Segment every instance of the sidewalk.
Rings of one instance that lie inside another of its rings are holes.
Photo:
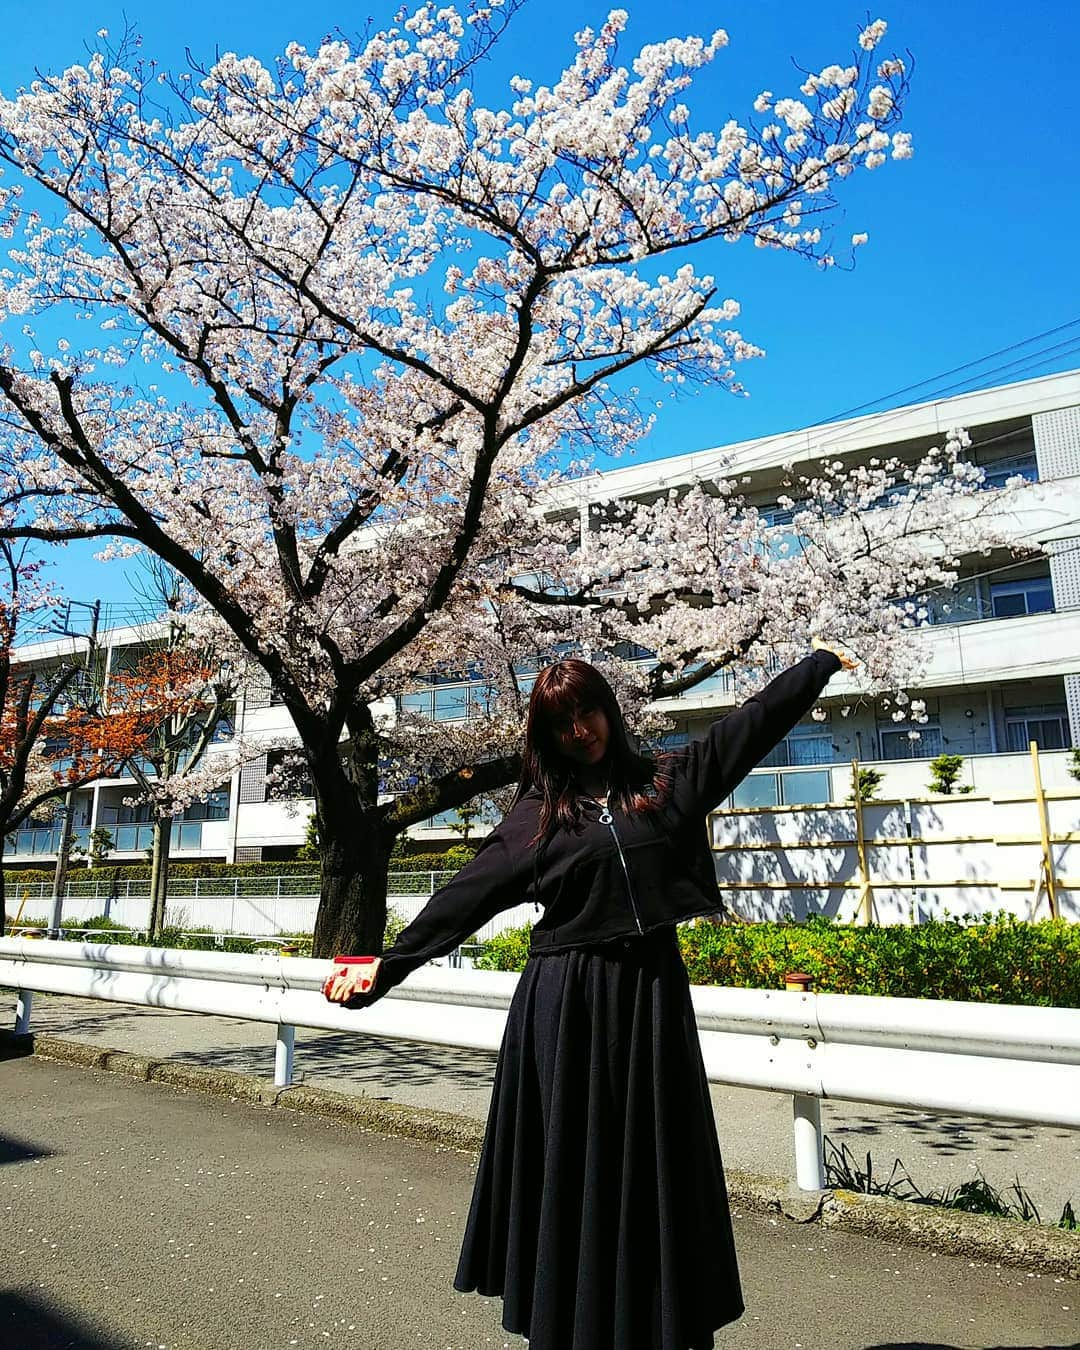
[[[1044,1222],[1056,1222],[1067,1199],[1080,1213],[1080,1131],[930,1114],[919,1111],[842,1102],[824,1102],[823,1115],[827,1135],[836,1145],[846,1144],[862,1168],[869,1149],[875,1177],[886,1178],[899,1157],[923,1192],[973,1179],[978,1169],[999,1190],[1018,1179],[1035,1203]],[[347,1093],[452,1112],[482,1121],[486,1116],[495,1064],[495,1055],[412,1042],[297,1028],[294,1081]],[[266,1024],[38,993],[33,1006],[32,1029],[119,1050],[259,1075],[273,1081],[274,1031]],[[712,1093],[725,1164],[729,1169],[786,1178],[794,1174],[790,1097],[781,1094],[713,1085]]]

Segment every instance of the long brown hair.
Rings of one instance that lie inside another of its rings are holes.
[[[575,716],[581,709],[598,708],[605,714],[609,728],[608,746],[602,765],[608,780],[608,802],[626,810],[656,810],[669,784],[661,762],[638,752],[631,743],[615,693],[600,671],[588,662],[571,657],[546,667],[537,676],[528,707],[522,773],[514,802],[535,788],[543,794],[537,841],[542,845],[557,828],[576,829],[580,821],[580,793],[570,760],[561,752],[553,728],[558,719]]]

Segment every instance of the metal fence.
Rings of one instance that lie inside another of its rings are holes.
[[[306,874],[186,877],[170,875],[168,886],[168,900],[216,898],[224,899],[300,897],[319,898],[321,877],[315,872]],[[150,878],[81,881],[69,874],[64,893],[66,899],[112,900],[146,898],[150,892]],[[454,871],[429,871],[418,872],[390,872],[389,890],[392,895],[430,895],[454,875]],[[53,888],[50,882],[33,882],[20,884],[18,871],[8,871],[4,877],[8,893],[31,902],[53,898]]]
[[[204,930],[259,938],[313,932],[319,900],[319,876],[312,874],[238,877],[170,878],[165,924],[184,930]],[[77,924],[102,916],[120,925],[145,932],[149,923],[149,880],[137,879],[116,883],[74,881],[66,888],[63,909],[64,920]],[[391,872],[387,907],[406,924],[418,915],[434,891],[455,875],[452,871]],[[14,923],[47,921],[51,912],[52,888],[46,883],[32,883],[19,887],[15,874],[7,874],[8,908]],[[532,904],[521,904],[496,916],[473,936],[481,942],[536,917]]]
[[[1073,1128],[1080,1126],[1080,1010],[773,991],[697,987],[692,996],[706,1071],[710,1081],[782,1092],[792,1097],[796,1180],[803,1189],[824,1186],[820,1100],[830,1098]],[[34,990],[263,1021],[277,1026],[275,1083],[291,1083],[296,1025],[494,1051],[499,1047],[517,974],[424,968],[373,1007],[355,1013],[328,1002],[319,992],[333,965],[330,961],[0,938],[0,985],[16,990],[16,1032],[29,1031]]]

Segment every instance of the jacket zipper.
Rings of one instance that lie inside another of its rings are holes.
[[[631,910],[639,934],[643,935],[644,931],[638,910],[623,849],[615,828],[613,817],[609,807],[603,806],[599,818],[599,823],[607,825],[614,840],[626,882],[627,892]]]

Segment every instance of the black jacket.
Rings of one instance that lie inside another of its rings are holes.
[[[535,789],[524,796],[482,843],[476,856],[439,891],[385,953],[374,993],[351,1000],[348,1006],[362,1006],[387,992],[420,965],[453,949],[502,910],[531,898],[544,910],[532,933],[531,952],[541,954],[640,934],[723,908],[705,825],[708,815],[813,705],[840,663],[832,652],[817,651],[783,673],[739,707],[711,725],[706,736],[665,758],[665,767],[673,774],[673,789],[658,810],[626,813],[585,804],[580,831],[558,830],[537,856],[532,842],[537,834],[542,795]]]

